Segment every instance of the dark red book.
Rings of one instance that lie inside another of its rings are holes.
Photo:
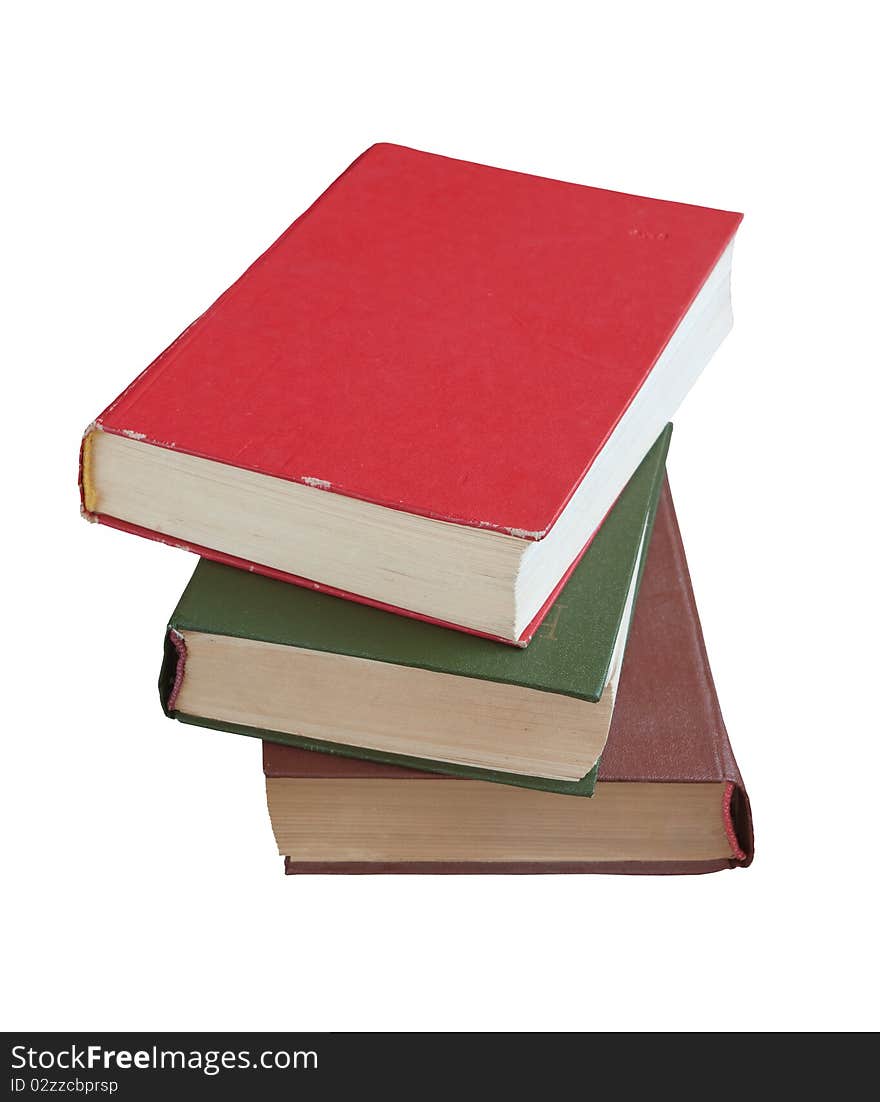
[[[754,856],[750,805],[721,717],[672,502],[666,487],[661,500],[621,676],[618,699],[592,799],[518,789],[263,743],[269,812],[287,873],[698,873],[748,865]]]
[[[731,325],[729,278],[732,241],[741,215],[559,182],[382,144],[371,147],[201,316],[94,421],[84,436],[81,468],[82,508],[90,519],[197,551],[204,556],[510,642],[527,643],[554,593]]]

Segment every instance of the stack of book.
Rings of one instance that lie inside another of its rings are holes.
[[[79,464],[84,516],[203,556],[169,622],[159,690],[166,715],[201,727],[261,737],[270,817],[287,872],[702,872],[750,863],[753,846],[749,805],[719,711],[665,471],[673,414],[731,325],[729,262],[740,215],[563,183],[385,144],[368,149],[255,263],[87,428]]]

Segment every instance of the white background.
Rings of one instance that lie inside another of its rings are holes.
[[[876,54],[864,4],[467,4],[151,4],[20,4],[2,32],[4,501],[3,877],[4,1027],[10,1029],[815,1030],[876,1027],[877,673],[878,194]],[[758,851],[752,869],[695,878],[284,878],[267,821],[258,743],[164,720],[154,690],[165,621],[194,565],[192,556],[81,521],[76,490],[77,447],[84,426],[259,254],[363,148],[380,139],[547,176],[746,212],[734,260],[735,328],[678,415],[669,468],[721,701],[754,807]]]

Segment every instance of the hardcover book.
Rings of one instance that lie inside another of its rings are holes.
[[[551,793],[521,790],[300,750],[265,741],[263,748],[269,811],[277,843],[289,873],[701,873],[750,864],[754,846],[749,801],[730,746],[716,696],[671,499],[664,488],[627,650],[616,707],[592,800],[570,800]]]
[[[201,316],[95,419],[83,437],[80,483],[83,512],[89,519],[190,549],[210,559],[518,644],[528,643],[589,540],[731,325],[729,282],[732,243],[741,215],[524,175],[381,143],[369,149]]]
[[[517,649],[202,559],[170,620],[160,688],[165,712],[186,722],[384,762],[575,795],[590,795],[614,708],[618,679],[642,565],[651,535],[670,434],[669,425],[636,471],[528,649]]]

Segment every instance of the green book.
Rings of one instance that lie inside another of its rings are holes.
[[[201,559],[169,622],[159,692],[166,714],[189,724],[264,738],[305,748],[470,778],[583,796],[592,795],[598,762],[608,734],[629,625],[664,476],[671,426],[667,426],[624,489],[527,648],[519,648],[396,614],[211,561]]]

